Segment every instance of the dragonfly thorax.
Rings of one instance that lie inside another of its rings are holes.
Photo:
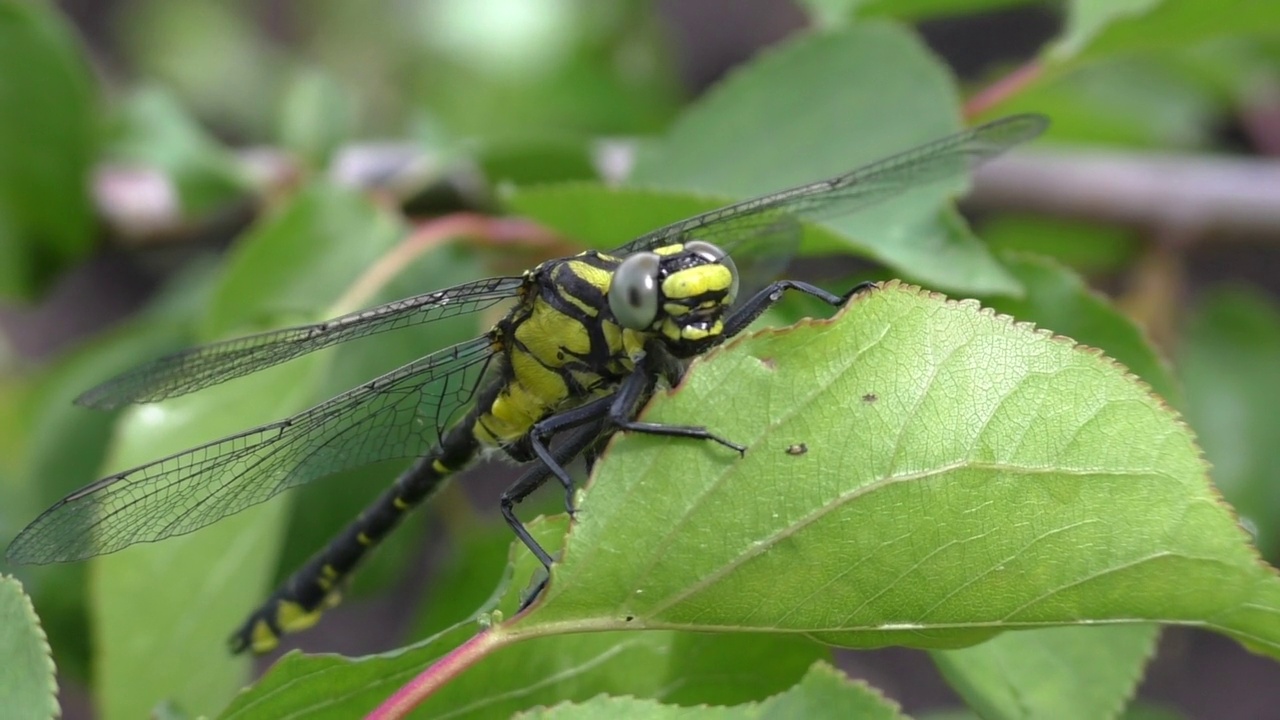
[[[635,359],[644,352],[661,352],[682,360],[700,354],[723,340],[724,319],[738,292],[737,270],[725,252],[707,242],[673,244],[619,258],[593,251],[544,263],[526,275],[523,299],[493,330],[497,346],[503,347],[504,363],[490,397],[481,397],[475,432],[484,444],[508,447],[521,441],[535,422],[612,390],[633,370]]]

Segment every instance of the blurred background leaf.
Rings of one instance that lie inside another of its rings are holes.
[[[90,250],[95,226],[86,179],[95,156],[98,131],[97,93],[79,44],[59,14],[45,3],[0,2],[0,67],[6,68],[0,87],[0,299],[29,299]]]
[[[202,339],[324,317],[388,257],[396,268],[362,296],[364,306],[530,265],[583,244],[608,248],[652,227],[741,197],[832,174],[995,115],[1036,110],[1054,118],[1042,148],[1070,156],[1081,146],[1141,163],[1148,152],[1231,162],[1262,173],[1280,149],[1280,3],[1182,0],[701,0],[674,4],[628,0],[407,0],[395,3],[121,0],[51,2],[0,0],[0,540],[6,541],[47,504],[96,478],[109,463],[153,460],[164,442],[191,442],[325,398],[406,361],[484,330],[494,317],[468,318],[337,349],[240,400],[192,399],[189,421],[141,424],[138,411],[102,415],[68,405],[86,387],[142,361]],[[858,218],[808,228],[795,274],[842,290],[858,280],[903,277],[983,303],[1107,352],[1185,413],[1214,467],[1214,480],[1272,561],[1280,550],[1273,416],[1280,323],[1274,227],[1237,236],[1173,224],[1122,224],[1091,214],[1041,216],[977,194],[962,216],[948,199],[966,186],[959,180]],[[180,712],[215,712],[246,675],[246,665],[221,658],[221,641],[236,620],[388,483],[399,468],[375,466],[322,481],[273,506],[192,539],[83,565],[16,569],[33,598],[58,661],[65,718],[149,713],[165,695]],[[1087,708],[1114,717],[1129,692],[1140,698],[1125,716],[1172,706],[1188,717],[1267,717],[1278,701],[1275,667],[1200,632],[1167,631],[1149,668],[1146,635],[1120,649],[1035,634],[1009,636],[933,663],[924,653],[813,651],[882,689],[914,714],[967,703],[991,716],[1016,716],[1016,708]],[[358,577],[351,600],[295,644],[311,649],[370,653],[456,625],[496,593],[509,539],[491,509],[511,470],[484,465],[397,534]],[[615,642],[602,636],[528,647],[499,662],[512,688],[532,688],[560,652],[582,664],[536,697],[547,702],[623,687],[671,702],[745,702],[746,695],[706,693],[714,666],[768,656],[770,640],[731,639],[727,656],[689,653],[678,638],[644,639],[670,672],[618,681],[621,656],[584,670]],[[802,682],[799,661],[767,682],[729,671],[723,687],[778,692]],[[1107,654],[1113,665],[1071,661],[1047,683],[1044,657]],[[766,317],[782,323],[827,310],[791,300]],[[564,238],[524,225],[486,224],[500,212],[529,216]],[[560,512],[551,492],[524,510]]]

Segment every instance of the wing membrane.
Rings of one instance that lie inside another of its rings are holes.
[[[471,401],[493,354],[488,337],[480,337],[420,359],[303,412],[106,478],[71,494],[42,514],[13,541],[6,555],[15,563],[42,563],[72,561],[119,550],[130,545],[188,533],[268,499],[282,491],[343,470],[391,459],[417,457],[437,442],[453,413]]]
[[[482,280],[412,297],[314,324],[255,334],[188,349],[146,363],[89,390],[75,400],[78,404],[105,409],[132,403],[152,402],[189,393],[299,357],[305,354],[351,340],[485,309],[512,296],[523,280],[517,277],[501,277]]]
[[[624,255],[669,244],[697,240],[713,241],[731,253],[736,244],[786,228],[782,217],[791,216],[805,220],[819,220],[852,213],[901,194],[909,189],[962,174],[1018,144],[1034,138],[1044,130],[1048,121],[1044,116],[1027,114],[1007,117],[922,145],[841,175],[736,203],[665,226],[640,237],[617,249],[614,254]]]

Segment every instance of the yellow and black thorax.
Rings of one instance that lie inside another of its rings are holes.
[[[506,447],[524,437],[538,420],[609,392],[631,371],[639,354],[661,352],[681,361],[699,354],[723,340],[724,318],[739,292],[737,271],[727,254],[714,245],[700,241],[666,246],[621,258],[594,251],[543,263],[526,273],[516,306],[490,331],[490,339],[499,350],[491,381],[478,398],[474,431],[481,444]]]

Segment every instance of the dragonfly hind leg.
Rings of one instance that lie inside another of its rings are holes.
[[[592,423],[577,429],[551,451],[546,459],[540,459],[502,494],[499,502],[501,514],[516,535],[548,570],[554,560],[532,536],[524,525],[515,514],[515,506],[543,485],[553,476],[569,477],[563,466],[584,452],[598,440],[605,429],[606,421],[603,417]],[[572,504],[572,479],[568,481],[567,503]]]

